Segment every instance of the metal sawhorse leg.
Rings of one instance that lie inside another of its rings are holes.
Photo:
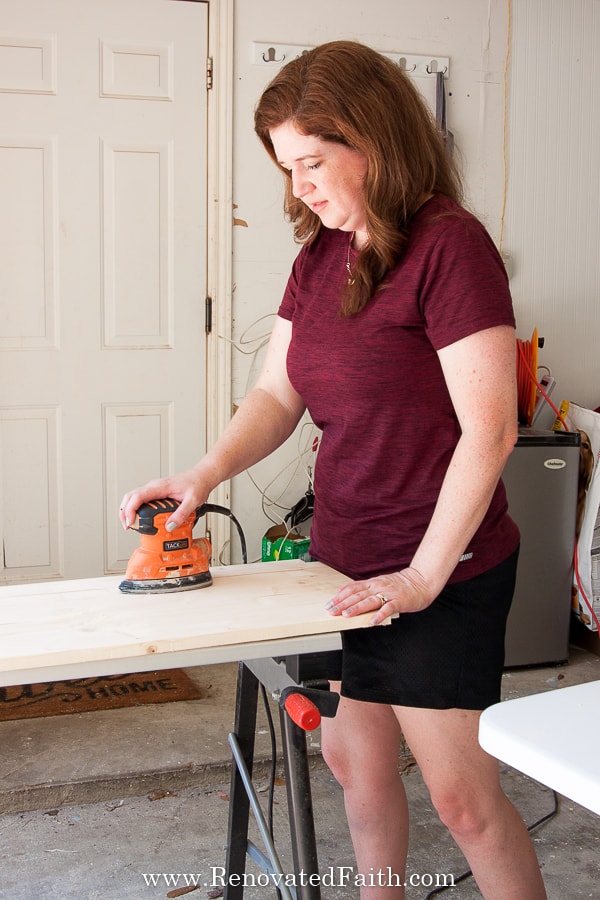
[[[334,716],[339,697],[321,688],[309,687],[299,681],[301,657],[291,657],[282,662],[274,659],[246,661],[239,663],[234,732],[229,738],[233,756],[231,780],[226,870],[225,900],[242,900],[247,854],[251,856],[269,876],[284,900],[320,900],[321,896],[305,729],[296,723],[285,709],[290,696],[308,698],[317,708],[317,725],[320,714]],[[291,845],[294,873],[283,872],[251,783],[253,764],[259,688],[261,684],[279,701],[283,759],[286,784]],[[266,857],[248,840],[249,817],[252,808],[267,851]],[[320,653],[312,657],[332,657],[332,653]]]

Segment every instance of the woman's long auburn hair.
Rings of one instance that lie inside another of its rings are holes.
[[[336,41],[321,45],[286,64],[263,92],[255,110],[255,131],[274,162],[278,165],[269,130],[289,121],[303,134],[317,136],[323,140],[340,143],[361,152],[367,159],[364,200],[369,241],[360,253],[353,270],[353,278],[341,300],[341,315],[350,316],[361,311],[401,257],[407,242],[410,220],[427,195],[438,192],[461,203],[462,195],[460,177],[429,108],[404,71],[389,59],[358,41]],[[294,224],[294,238],[302,244],[315,240],[321,226],[320,218],[292,194],[291,173],[279,166],[286,178],[285,213]]]

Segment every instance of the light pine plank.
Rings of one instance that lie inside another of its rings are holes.
[[[150,595],[124,594],[119,591],[120,576],[71,581],[40,583],[0,588],[0,670],[30,669],[37,666],[60,665],[93,660],[110,660],[202,648],[239,645],[242,659],[244,645],[267,640],[337,632],[367,625],[370,614],[353,618],[332,617],[325,610],[325,602],[349,579],[323,564],[285,561],[213,568],[213,585],[199,590]]]

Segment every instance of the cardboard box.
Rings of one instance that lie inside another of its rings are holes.
[[[311,539],[295,532],[288,532],[286,525],[277,525],[270,528],[264,535],[262,541],[262,561],[301,559],[306,561],[310,560],[308,550]]]

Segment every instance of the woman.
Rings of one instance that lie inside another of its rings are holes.
[[[363,900],[402,898],[408,835],[407,803],[397,764],[402,733],[411,748],[439,815],[463,851],[485,898],[533,900],[546,897],[535,855],[523,822],[500,789],[497,763],[480,749],[477,738],[480,711],[500,698],[504,630],[514,587],[519,535],[509,515],[500,475],[516,438],[515,338],[512,306],[503,265],[485,229],[460,204],[460,181],[425,104],[400,68],[360,43],[334,42],[317,48],[285,66],[263,93],[255,113],[255,131],[286,179],[286,208],[302,248],[294,263],[260,377],[214,448],[191,471],[152,483],[125,496],[120,517],[127,528],[141,502],[168,495],[182,502],[171,518],[174,527],[218,485],[266,456],[289,438],[307,407],[322,436],[315,480],[315,511],[311,533],[311,555],[352,578],[327,604],[332,615],[350,616],[370,611],[373,626],[397,613],[391,625],[345,632],[340,706],[336,718],[322,722],[323,754],[342,787],[359,871],[392,871],[400,876],[388,886],[362,888]]]

